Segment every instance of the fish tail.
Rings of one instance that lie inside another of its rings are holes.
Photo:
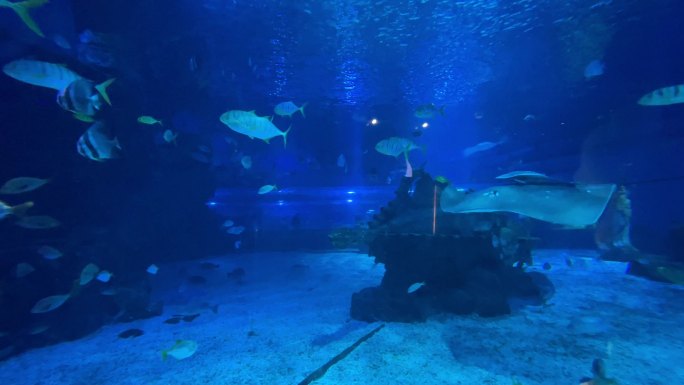
[[[107,104],[111,106],[112,104],[106,90],[116,79],[117,78],[111,78],[98,85],[94,86],[98,92],[103,98]]]
[[[30,29],[40,37],[45,37],[43,33],[40,28],[32,18],[29,13],[29,9],[39,7],[48,2],[50,0],[28,0],[21,2],[12,4],[7,6],[14,10],[21,19],[26,25]]]
[[[282,135],[284,139],[284,148],[286,148],[287,140],[287,135],[290,131],[292,127],[291,124],[289,127]]]
[[[11,209],[12,214],[16,216],[20,217],[25,215],[27,210],[33,206],[35,204],[31,201],[27,201],[27,202],[14,206]]]
[[[305,114],[304,110],[308,103],[309,102],[305,102],[298,110],[299,110],[304,118],[306,117]]]

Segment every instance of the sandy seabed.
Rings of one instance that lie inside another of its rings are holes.
[[[162,317],[110,325],[80,340],[32,350],[0,363],[0,385],[132,384],[298,384],[312,372],[379,325],[349,320],[350,294],[366,287],[379,285],[384,269],[365,254],[333,252],[329,253],[280,253],[246,254],[205,260],[220,266],[212,270],[200,269],[198,261],[160,266],[159,274],[152,277],[156,297],[166,302]],[[415,385],[444,384],[511,385],[514,379],[525,385],[578,384],[579,378],[589,375],[593,358],[604,358],[609,375],[623,385],[684,385],[684,287],[653,282],[624,274],[626,263],[598,261],[593,250],[537,250],[532,270],[546,273],[556,286],[556,294],[543,306],[529,306],[517,309],[509,316],[490,318],[444,315],[416,324],[387,323],[385,327],[338,363],[313,384]],[[199,346],[196,354],[184,360],[161,359],[161,351],[172,346],[176,340],[195,340]],[[163,323],[175,314],[198,314],[192,322]],[[137,338],[121,339],[116,335],[129,328],[140,328],[145,334]],[[239,267],[245,270],[243,282],[227,278],[227,273]],[[193,285],[186,282],[188,274],[206,277],[206,283]],[[552,267],[548,271],[541,268],[547,261]]]

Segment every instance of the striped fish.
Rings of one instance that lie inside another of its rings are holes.
[[[118,158],[121,148],[117,138],[111,139],[108,131],[102,122],[97,121],[77,140],[77,150],[79,154],[89,159],[101,162],[110,159]]]
[[[638,104],[645,106],[659,106],[684,103],[684,83],[679,85],[670,86],[654,90],[646,94],[639,99]]]
[[[64,91],[72,82],[83,78],[63,65],[40,61],[24,59],[19,59],[6,64],[3,68],[3,72],[7,75],[19,81],[33,85],[54,89],[60,91]]]

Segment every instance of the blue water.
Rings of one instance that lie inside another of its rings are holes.
[[[21,58],[63,65],[96,84],[115,77],[106,102],[93,118],[121,143],[117,158],[96,161],[80,154],[76,144],[95,122],[82,122],[55,103],[57,91],[0,75],[2,139],[0,140],[0,185],[18,176],[50,179],[44,186],[17,194],[0,194],[3,206],[34,202],[27,213],[0,214],[0,379],[9,369],[46,356],[50,346],[83,341],[125,329],[125,322],[140,322],[147,336],[170,340],[189,338],[159,327],[179,304],[220,303],[223,289],[230,292],[241,322],[259,322],[254,309],[239,301],[262,296],[265,304],[295,301],[269,312],[258,338],[287,338],[287,327],[305,336],[308,318],[312,328],[300,357],[308,366],[287,364],[266,377],[271,381],[297,382],[371,329],[355,318],[348,299],[365,288],[390,284],[383,271],[371,270],[378,252],[366,235],[369,223],[397,213],[410,213],[379,233],[468,237],[483,230],[488,237],[505,226],[525,228],[525,239],[532,239],[532,256],[546,256],[546,250],[590,250],[588,259],[620,264],[615,269],[621,276],[631,262],[644,263],[651,271],[674,268],[679,279],[659,279],[653,276],[615,278],[616,285],[638,279],[649,290],[626,300],[658,305],[652,314],[637,315],[657,318],[657,313],[682,318],[674,299],[684,281],[684,104],[640,106],[637,101],[647,93],[684,82],[684,8],[677,0],[56,0],[27,9],[43,36],[32,29],[8,5],[0,4],[0,60],[3,65]],[[617,246],[619,257],[601,247],[602,226],[571,230],[515,210],[502,216],[507,222],[475,217],[468,225],[450,227],[439,220],[438,189],[422,189],[418,177],[407,190],[409,205],[390,206],[407,174],[405,157],[380,154],[375,144],[390,137],[408,138],[419,148],[407,154],[414,173],[446,178],[451,186],[473,191],[503,185],[497,176],[514,171],[542,172],[552,180],[577,185],[589,183],[625,186],[630,202],[629,237],[633,250]],[[492,378],[475,374],[457,380],[509,383],[517,377],[524,384],[544,383],[552,368],[522,371],[520,351],[494,364],[469,355],[478,348],[459,351],[457,334],[447,328],[468,315],[430,315],[425,322],[406,325],[382,319],[395,326],[383,329],[338,364],[353,361],[376,338],[384,339],[369,357],[384,357],[383,366],[402,354],[383,350],[424,333],[443,333],[444,345],[433,349],[407,343],[412,359],[447,352],[454,365],[496,373]],[[558,370],[575,381],[590,375],[595,357],[607,360],[609,376],[628,384],[612,369],[660,361],[661,342],[641,356],[626,334],[644,332],[600,328],[602,348],[572,345],[575,334],[558,333],[559,356],[582,354]],[[286,146],[281,135],[266,141],[243,135],[218,119],[227,110],[253,111],[282,131],[289,129]],[[553,274],[564,253],[550,251],[553,269],[545,270],[536,259],[527,268],[550,276],[557,296],[573,288]],[[89,262],[114,274],[109,282],[74,283]],[[30,313],[40,298],[70,293],[67,303],[47,313]],[[20,224],[25,216],[49,215],[60,225],[38,230]],[[433,374],[448,366],[438,358],[429,379],[408,375],[400,383],[454,383]],[[325,263],[339,246],[356,282]],[[212,314],[211,330],[235,326],[230,310]],[[305,109],[288,117],[273,113],[277,103],[291,101]],[[242,364],[263,370],[269,367],[266,350]],[[236,383],[266,383],[252,372],[233,374]],[[60,259],[45,259],[39,251],[45,245],[61,250]],[[65,372],[45,383],[81,383]],[[338,288],[330,305],[331,321],[321,321],[327,297]],[[163,343],[156,340],[138,348],[149,349],[155,361]],[[657,372],[624,377],[662,383]],[[143,125],[136,119],[146,114],[162,121],[163,125]],[[467,325],[483,336],[492,320]],[[296,321],[281,327],[273,320],[299,313]],[[576,277],[581,286],[597,265],[590,265]],[[310,295],[300,306],[290,284]],[[340,372],[315,382],[350,381]],[[194,264],[218,257],[219,270]],[[231,352],[245,352],[234,339],[223,341]],[[417,117],[420,106],[432,105],[432,117]],[[557,308],[582,307],[580,299],[563,302]],[[527,317],[530,308],[515,309],[509,317]],[[568,325],[553,317],[534,325]],[[667,341],[669,331],[651,331],[658,341]],[[674,371],[667,380],[684,382],[684,373]],[[116,383],[123,375],[103,376],[102,383]],[[173,366],[167,367],[165,383],[174,383]],[[158,277],[145,271],[152,263],[161,268]],[[283,342],[287,356],[297,357],[297,350]],[[392,378],[373,377],[373,383],[392,383]],[[267,194],[256,193],[264,185],[276,186]],[[325,295],[316,292],[316,283],[325,282]],[[603,295],[621,297],[621,290],[607,290]],[[118,340],[112,358],[126,348]],[[251,286],[249,277],[257,274],[260,285]],[[423,298],[435,295],[428,282]],[[305,253],[321,253],[320,264]],[[582,311],[606,314],[588,305]]]

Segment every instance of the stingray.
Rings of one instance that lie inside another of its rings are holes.
[[[454,188],[447,188],[442,194],[440,202],[441,208],[444,212],[459,213],[508,212],[519,214],[543,221],[575,228],[581,228],[592,225],[597,221],[605,209],[616,187],[614,184],[540,185],[524,184],[516,185],[497,186],[474,192],[465,194]]]

